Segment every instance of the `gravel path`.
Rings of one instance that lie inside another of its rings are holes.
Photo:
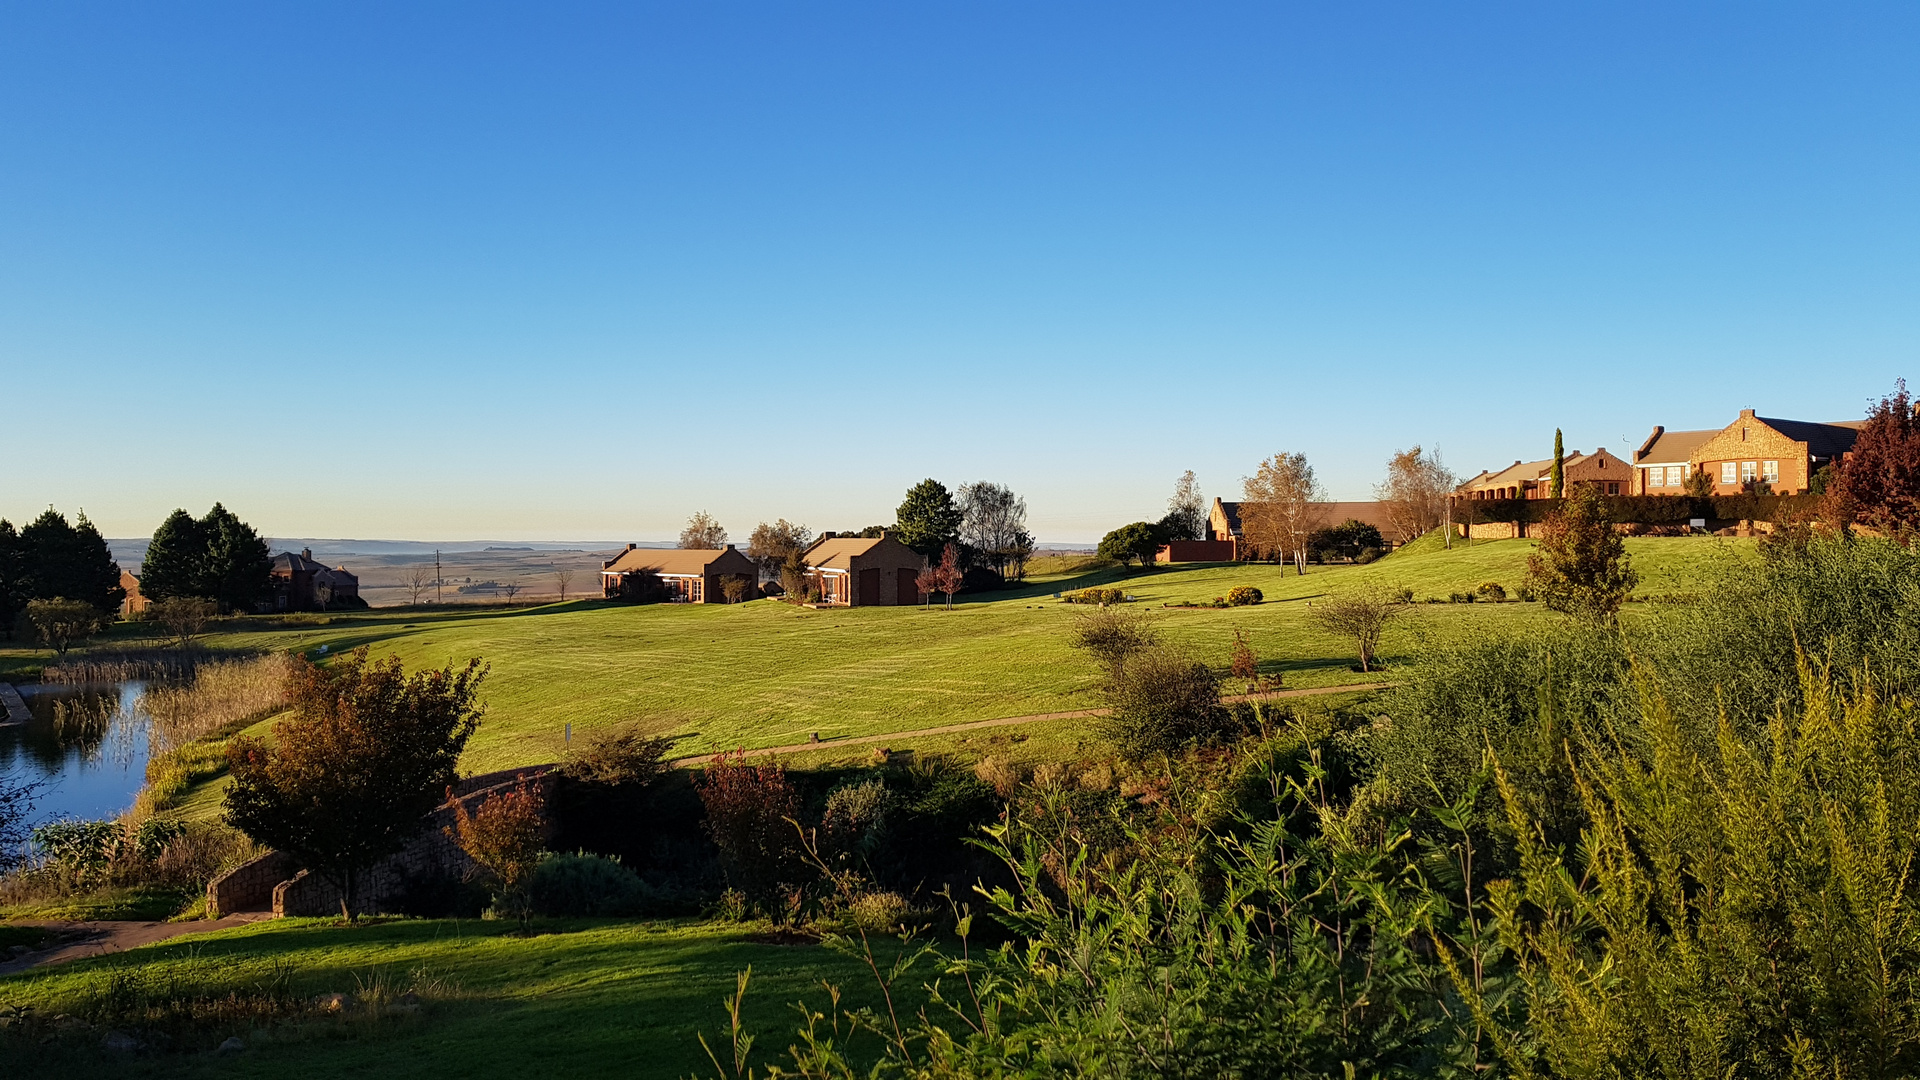
[[[747,750],[743,756],[750,758],[836,748],[844,746],[884,743],[912,738],[1053,720],[1102,716],[1106,709],[1087,709],[991,719],[874,735],[859,736]],[[1269,701],[1341,693],[1372,691],[1390,688],[1398,684],[1384,682],[1274,691],[1263,694],[1227,696],[1221,700],[1228,702]],[[712,760],[712,753],[674,759],[672,766],[679,767],[701,764]]]
[[[271,912],[240,912],[215,921],[161,922],[111,920],[93,921],[24,921],[14,924],[41,927],[54,933],[53,939],[43,947],[0,963],[0,975],[126,950],[184,935],[202,933],[231,928],[272,917]]]

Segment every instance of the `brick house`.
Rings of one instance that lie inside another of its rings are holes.
[[[1799,494],[1808,492],[1812,476],[1823,466],[1840,461],[1850,451],[1863,421],[1813,422],[1757,417],[1752,409],[1744,409],[1733,423],[1695,444],[1685,460],[1689,471],[1704,471],[1713,482],[1712,494],[1721,495],[1738,494],[1749,481],[1764,480],[1775,494]],[[1646,467],[1647,493],[1660,494],[1664,489],[1650,486],[1652,461]],[[1662,462],[1663,482],[1672,478],[1672,465]],[[1659,451],[1659,428],[1650,443],[1653,450]],[[1677,494],[1681,491],[1667,483],[1664,493]]]
[[[923,555],[885,534],[878,538],[842,537],[817,540],[803,555],[820,591],[820,603],[837,606],[916,606],[921,600],[916,578],[927,562]]]
[[[744,598],[753,598],[758,577],[758,565],[730,544],[722,549],[641,548],[632,543],[615,559],[604,561],[601,573],[604,599],[698,603],[725,603],[724,585],[728,578],[744,578],[748,590]]]
[[[120,574],[120,585],[126,595],[120,607],[120,614],[123,619],[135,619],[144,613],[149,603],[141,591],[138,576],[121,569]]]
[[[1186,546],[1173,550],[1163,545],[1160,561],[1219,561],[1243,558],[1241,502],[1225,502],[1216,496],[1209,514],[1205,537],[1202,541],[1179,542]],[[1357,520],[1374,526],[1381,532],[1384,543],[1390,548],[1395,545],[1396,539],[1386,504],[1378,501],[1312,503],[1322,527],[1341,524],[1349,520]],[[1230,544],[1232,547],[1206,546],[1221,544]]]
[[[345,607],[365,607],[358,594],[358,578],[343,567],[328,567],[314,559],[310,548],[297,553],[283,552],[273,557],[270,570],[270,597],[265,607],[272,611],[316,611]]]
[[[1668,431],[1661,426],[1655,426],[1649,437],[1633,455],[1635,479],[1633,495],[1683,495],[1686,476],[1692,469],[1693,454],[1702,445],[1719,435],[1719,430]]]
[[[1552,458],[1527,462],[1517,461],[1500,471],[1484,471],[1459,485],[1456,490],[1460,498],[1471,500],[1542,499],[1551,498]],[[1601,494],[1612,495],[1631,494],[1634,483],[1634,471],[1631,465],[1601,447],[1590,455],[1576,449],[1562,458],[1564,485],[1590,484]]]

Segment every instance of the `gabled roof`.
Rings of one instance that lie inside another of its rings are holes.
[[[1687,463],[1694,450],[1707,441],[1718,435],[1722,429],[1682,431],[1669,431],[1657,426],[1646,442],[1633,456],[1633,463],[1637,466],[1641,465]]]
[[[739,555],[736,549],[730,546],[722,549],[629,548],[604,568],[602,572],[610,574],[644,572],[666,575],[705,575],[712,564],[730,553]]]
[[[881,538],[838,537],[818,540],[805,551],[804,558],[808,566],[823,569],[850,569],[852,557],[865,554],[881,543]]]
[[[1852,449],[1861,421],[1826,423],[1800,421],[1761,417],[1754,417],[1793,441],[1807,443],[1809,455],[1821,458],[1837,457]]]
[[[293,573],[311,573],[328,568],[320,562],[300,553],[288,551],[273,556],[272,565],[275,569],[284,568]]]
[[[1216,497],[1215,505],[1221,509],[1230,533],[1237,534],[1241,532],[1242,526],[1239,502],[1226,502]]]

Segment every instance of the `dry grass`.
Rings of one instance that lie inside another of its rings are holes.
[[[43,683],[78,684],[117,682],[136,680],[183,680],[192,676],[196,668],[207,661],[209,655],[202,650],[173,648],[92,650],[86,654],[47,665],[40,674]]]
[[[253,658],[207,663],[199,666],[190,683],[152,685],[142,693],[141,706],[153,719],[155,733],[166,747],[176,748],[219,731],[247,725],[274,713],[284,706],[286,685],[294,662],[290,654],[270,654]]]

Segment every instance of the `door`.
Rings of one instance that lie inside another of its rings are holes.
[[[919,604],[919,592],[916,580],[918,575],[915,570],[902,568],[897,571],[897,598],[896,603],[901,606],[913,606]]]
[[[859,571],[857,603],[863,606],[877,605],[883,603],[882,586],[882,571],[878,568],[867,568]]]

